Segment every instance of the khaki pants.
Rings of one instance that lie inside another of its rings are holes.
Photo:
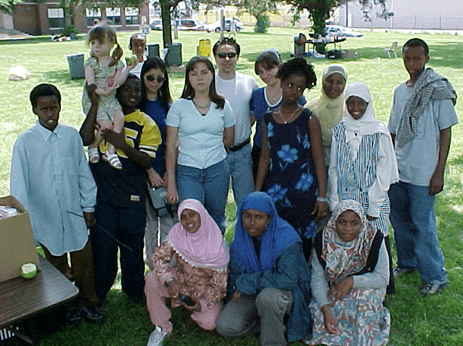
[[[230,300],[222,311],[217,321],[217,332],[225,337],[232,337],[256,334],[260,331],[260,346],[266,346],[275,345],[282,346],[287,345],[284,335],[286,328],[284,322],[285,315],[289,314],[293,300],[292,292],[275,288],[265,288],[257,295],[252,296],[241,294],[239,305],[232,300]]]
[[[90,242],[89,240],[84,248],[78,251],[70,252],[71,263],[71,267],[69,266],[67,253],[60,256],[53,256],[46,247],[42,243],[41,245],[48,261],[64,275],[69,279],[75,281],[75,285],[79,288],[79,293],[76,299],[69,304],[69,309],[73,310],[98,303],[98,299],[96,295],[95,288],[92,250]]]

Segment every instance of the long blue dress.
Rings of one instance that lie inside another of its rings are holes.
[[[312,113],[305,108],[298,118],[287,124],[278,124],[273,118],[272,113],[267,113],[264,117],[264,121],[267,127],[267,132],[269,148],[269,169],[265,184],[264,189],[272,198],[277,209],[278,215],[288,222],[299,234],[303,238],[314,238],[316,231],[316,222],[312,214],[318,192],[318,184],[311,150],[310,137],[308,133],[308,125]]]

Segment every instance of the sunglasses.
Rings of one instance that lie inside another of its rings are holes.
[[[166,80],[165,79],[164,77],[157,76],[159,77],[155,77],[151,75],[147,75],[149,76],[146,76],[146,80],[150,82],[152,82],[156,80],[159,83],[161,83]]]
[[[236,52],[231,52],[227,53],[223,52],[221,52],[217,54],[218,57],[222,59],[225,59],[227,57],[230,59],[234,58],[238,55],[237,54]]]

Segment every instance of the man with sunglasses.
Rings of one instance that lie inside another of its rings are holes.
[[[232,38],[224,37],[213,45],[213,52],[218,69],[215,78],[217,92],[225,98],[230,104],[235,115],[235,137],[234,144],[227,149],[228,153],[227,158],[230,168],[232,183],[232,187],[237,210],[239,210],[242,201],[249,193],[253,192],[254,188],[252,169],[252,165],[250,137],[251,133],[251,122],[250,101],[253,90],[257,88],[257,83],[253,77],[236,72],[236,66],[240,52],[240,45]]]

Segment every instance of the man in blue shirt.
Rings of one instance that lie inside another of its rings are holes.
[[[80,291],[79,296],[68,312],[68,322],[74,326],[78,325],[82,315],[93,321],[101,320],[103,316],[92,307],[98,302],[95,292],[92,251],[88,236],[88,228],[94,225],[96,221],[93,213],[96,202],[97,189],[83,151],[81,138],[75,129],[58,123],[61,106],[61,94],[55,86],[48,84],[40,84],[33,89],[30,96],[33,111],[38,117],[36,125],[22,133],[16,141],[13,149],[10,180],[10,191],[22,204],[30,216],[34,237],[41,245],[48,260],[68,278],[73,278]],[[71,269],[68,264],[67,253],[71,253]]]

